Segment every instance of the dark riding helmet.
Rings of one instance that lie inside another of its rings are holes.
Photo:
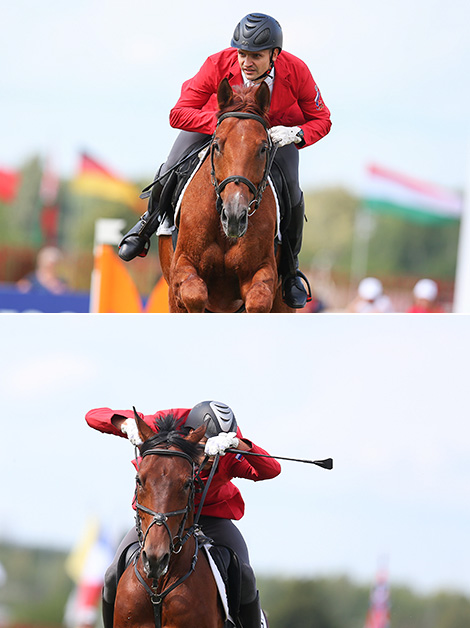
[[[204,401],[193,407],[188,416],[184,424],[184,428],[189,428],[196,429],[205,423],[206,429],[205,436],[209,438],[217,435],[222,432],[237,432],[237,423],[234,414],[230,407],[223,403],[215,401]]]
[[[235,48],[253,52],[262,50],[278,48],[282,51],[283,39],[282,30],[280,24],[273,18],[267,15],[259,13],[251,13],[244,17],[236,27],[231,42],[231,46]]]

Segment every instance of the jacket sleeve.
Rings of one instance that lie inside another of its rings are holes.
[[[192,132],[197,132],[210,135],[214,132],[216,125],[215,108],[203,109],[213,95],[217,93],[219,71],[213,58],[209,57],[195,76],[187,81],[183,84],[180,97],[175,105],[170,112],[170,125],[174,128]]]
[[[319,89],[306,65],[302,64],[299,73],[299,79],[298,104],[306,121],[299,125],[303,130],[305,143],[301,146],[295,145],[301,148],[314,144],[327,134],[331,128],[330,112],[323,100]]]
[[[255,481],[271,479],[279,475],[281,471],[281,467],[278,461],[273,458],[269,458],[260,456],[245,456],[243,450],[238,454],[229,453],[225,455],[231,457],[230,470],[232,477],[238,477]],[[267,452],[247,439],[243,439],[245,443],[251,445],[250,451],[254,453],[267,454]]]
[[[113,410],[104,406],[103,408],[99,408],[93,409],[87,412],[85,419],[89,426],[102,432],[120,436],[126,438],[126,436],[112,424],[112,418],[115,416],[125,418],[132,418],[134,415],[133,410]],[[144,417],[140,415],[142,419]]]
[[[105,407],[90,410],[86,415],[85,419],[89,426],[102,432],[112,434],[126,438],[128,437],[112,424],[113,417],[130,418],[134,418],[134,410],[115,410]],[[190,410],[186,409],[172,409],[160,411],[152,415],[145,415],[139,412],[138,414],[153,431],[156,431],[155,423],[156,419],[161,418],[171,413],[179,420],[185,419]]]

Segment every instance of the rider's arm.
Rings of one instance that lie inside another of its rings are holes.
[[[318,87],[315,82],[306,65],[301,72],[302,77],[299,84],[298,103],[306,121],[299,125],[304,134],[304,143],[296,145],[300,148],[311,145],[318,141],[329,132],[331,127],[330,112],[324,103]]]
[[[202,66],[196,75],[183,84],[180,97],[170,113],[170,125],[175,128],[188,131],[202,133],[210,135],[214,132],[216,125],[217,102],[216,97],[218,87],[221,80],[230,73],[230,69],[233,63],[233,50],[224,50],[209,57]]]
[[[237,449],[240,450],[240,454],[227,454],[230,458],[230,472],[233,473],[233,477],[239,477],[256,481],[271,479],[279,475],[281,471],[281,467],[278,461],[273,458],[269,458],[260,456],[243,456],[243,451],[247,451],[255,453],[267,454],[266,451],[249,440],[245,438],[240,438]]]
[[[126,437],[120,430],[120,429],[113,424],[112,419],[114,418],[117,423],[121,418],[123,422],[126,418],[130,418],[134,416],[133,410],[113,410],[106,407],[89,410],[86,415],[85,419],[89,426],[102,432],[117,435],[122,437]]]
[[[274,92],[277,88],[281,97],[281,104],[285,103],[287,114],[292,126],[299,126],[303,132],[303,142],[295,145],[300,148],[314,144],[328,133],[331,127],[330,113],[323,100],[319,90],[308,67],[302,60],[284,50],[279,56],[275,66],[278,73],[274,85]],[[279,122],[271,120],[273,126],[286,123],[282,121],[283,113]],[[295,107],[291,107],[293,101],[297,102]],[[281,83],[276,88],[276,80]],[[295,110],[297,106],[297,114]]]
[[[102,432],[117,435],[123,437],[127,437],[120,429],[123,422],[129,418],[134,419],[134,410],[113,410],[106,407],[89,410],[86,415],[85,419],[89,426]],[[153,415],[144,415],[138,411],[138,415],[146,422],[149,427],[155,431],[155,419],[164,417],[169,414],[173,414],[176,419],[185,419],[190,409],[182,409],[178,408],[176,409],[162,410]]]

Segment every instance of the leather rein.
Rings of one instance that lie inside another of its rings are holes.
[[[217,213],[221,214],[223,206],[223,202],[221,197],[221,193],[228,184],[232,182],[237,184],[242,183],[246,185],[254,197],[248,206],[249,210],[253,206],[251,212],[249,211],[248,216],[252,216],[258,208],[267,185],[270,171],[278,147],[273,143],[269,134],[267,122],[260,116],[246,112],[228,112],[221,115],[218,121],[216,129],[212,137],[210,146],[211,168],[211,178],[216,194],[216,203]],[[266,131],[267,143],[268,141],[266,163],[262,179],[257,187],[248,179],[240,175],[233,175],[226,178],[218,184],[215,171],[214,154],[216,147],[215,139],[217,130],[222,121],[230,117],[255,120],[261,123]]]
[[[137,495],[137,485],[135,494],[136,520],[136,528],[138,535],[140,551],[134,560],[134,571],[137,578],[149,595],[153,607],[155,627],[161,628],[162,622],[162,604],[166,596],[188,578],[196,567],[200,543],[199,536],[200,532],[199,521],[202,509],[209,487],[218,465],[219,455],[215,457],[212,468],[208,477],[194,521],[184,535],[185,527],[189,514],[194,510],[194,500],[196,489],[196,483],[203,485],[200,475],[202,470],[210,457],[206,456],[198,469],[193,459],[183,451],[155,448],[145,451],[141,456],[142,460],[145,456],[152,455],[175,456],[186,459],[191,466],[192,471],[190,491],[186,508],[168,512],[157,512],[138,503]],[[188,539],[194,535],[195,547],[189,571],[171,585],[161,592],[157,592],[158,581],[154,580],[151,588],[137,569],[137,561],[145,543],[149,530],[154,526],[164,526],[169,536],[171,553],[178,554]],[[167,522],[169,517],[183,515],[183,518],[176,536],[173,539]],[[153,519],[144,534],[142,529],[139,511],[152,515]]]

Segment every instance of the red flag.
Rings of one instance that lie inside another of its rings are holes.
[[[0,201],[7,203],[12,202],[16,197],[19,186],[20,180],[20,174],[14,171],[0,169]]]
[[[59,216],[60,210],[58,204],[59,178],[48,162],[43,171],[39,193],[42,206],[40,217],[40,223],[43,241],[48,244],[57,244]]]

